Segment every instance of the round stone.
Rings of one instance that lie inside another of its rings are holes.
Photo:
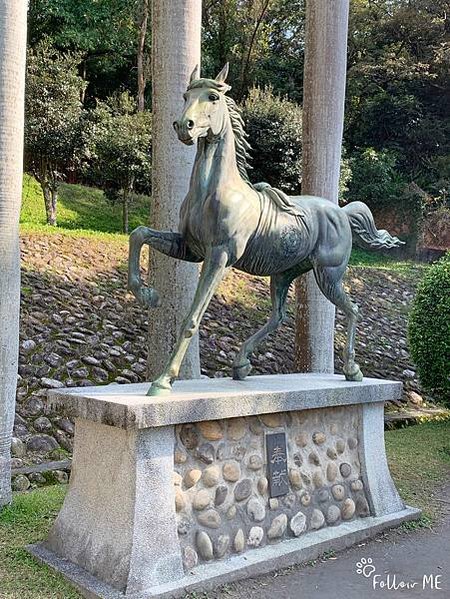
[[[191,522],[190,520],[186,518],[182,518],[179,522],[177,527],[177,531],[180,536],[183,536],[187,534],[191,528]]]
[[[283,423],[281,414],[277,413],[272,413],[274,414],[268,414],[260,415],[259,417],[262,423],[266,426],[270,428],[274,428],[281,427]]]
[[[295,453],[293,457],[294,462],[297,467],[301,467],[303,463],[303,458],[301,454],[299,453]]]
[[[324,486],[324,480],[321,472],[316,470],[313,474],[312,479],[313,484],[316,489],[320,488]]]
[[[198,434],[195,428],[192,424],[182,425],[180,432],[180,439],[184,446],[188,449],[193,449],[197,447],[198,443]]]
[[[338,484],[334,485],[333,485],[331,490],[333,495],[334,499],[338,501],[342,501],[344,499],[345,495],[345,489],[343,485]]]
[[[217,507],[223,504],[226,498],[228,493],[228,489],[229,488],[224,485],[220,485],[222,486],[217,487],[215,494],[215,498],[214,502],[216,507]]]
[[[245,546],[245,539],[244,534],[242,529],[239,529],[235,536],[234,541],[234,548],[237,553],[239,553],[243,551]]]
[[[203,484],[207,487],[212,487],[218,484],[220,477],[220,468],[215,465],[207,467],[203,472],[202,477]]]
[[[303,472],[301,473],[302,479],[304,484],[308,486],[309,485],[311,485],[311,479],[309,475]]]
[[[198,557],[197,553],[192,547],[188,546],[184,548],[183,555],[183,561],[184,567],[188,570],[192,569],[193,568],[197,565],[198,561]]]
[[[62,484],[67,484],[69,479],[68,473],[62,470],[55,470],[51,473],[53,479],[55,483]]]
[[[176,464],[182,464],[186,462],[187,460],[187,456],[186,452],[179,448],[175,448],[174,460]]]
[[[269,501],[269,507],[271,510],[275,510],[278,509],[279,505],[279,500],[276,498],[270,498]]]
[[[212,441],[216,441],[222,439],[223,435],[222,428],[218,421],[205,421],[197,423],[198,428],[203,437],[208,440]]]
[[[348,446],[350,450],[354,450],[357,446],[358,445],[358,441],[356,437],[349,437],[347,441]]]
[[[42,453],[47,453],[59,447],[59,445],[55,438],[49,435],[45,434],[36,434],[29,439],[27,443],[27,451],[36,451]]]
[[[335,460],[337,459],[337,453],[335,449],[330,447],[329,447],[326,452],[327,455],[330,459]]]
[[[224,463],[222,472],[224,479],[230,482],[235,482],[239,480],[241,474],[239,463],[232,461]]]
[[[194,486],[200,479],[202,475],[202,474],[201,470],[197,469],[192,469],[187,471],[184,477],[184,484],[186,488],[190,488]]]
[[[363,488],[363,482],[360,480],[358,479],[351,482],[351,487],[352,491],[356,491],[354,492],[361,491]]]
[[[343,477],[346,478],[351,475],[351,468],[350,464],[343,462],[340,466],[340,472]]]
[[[178,512],[183,510],[186,504],[185,498],[183,493],[180,488],[176,488],[175,493],[175,501],[176,511]]]
[[[215,544],[215,553],[216,557],[220,559],[221,558],[225,555],[228,549],[230,541],[230,539],[228,535],[220,535],[217,540]]]
[[[257,522],[264,520],[266,512],[265,507],[262,502],[255,497],[252,497],[247,504],[247,513],[249,517],[253,520]]]
[[[309,506],[311,502],[311,495],[307,492],[306,492],[301,495],[300,500],[303,506]]]
[[[334,462],[330,462],[327,466],[327,480],[330,482],[334,482],[338,474],[338,470],[337,466]]]
[[[215,451],[214,446],[210,443],[203,443],[197,450],[197,456],[200,460],[206,464],[210,464],[214,461]]]
[[[173,482],[174,486],[181,486],[183,479],[181,475],[177,472],[174,472],[173,475]]]
[[[336,450],[338,454],[342,454],[344,452],[345,448],[345,443],[342,439],[338,439],[336,442]]]
[[[26,476],[21,474],[19,474],[13,479],[12,484],[11,486],[14,491],[26,491],[30,486],[30,482]]]
[[[338,433],[339,429],[337,424],[336,423],[332,423],[330,427],[330,432],[332,435],[336,435]]]
[[[298,434],[295,439],[296,444],[300,447],[305,447],[308,443],[308,436],[306,433],[302,432],[303,433]]]
[[[209,492],[205,489],[200,489],[195,495],[192,504],[195,510],[202,510],[206,508],[210,504],[211,500],[211,496]]]
[[[290,493],[286,494],[282,499],[283,503],[288,509],[292,509],[296,501],[296,497],[295,493]]]
[[[37,473],[32,473],[28,475],[29,481],[33,484],[39,485],[43,485],[47,484],[47,480],[41,473],[35,472]]]
[[[326,435],[322,432],[315,432],[312,437],[313,441],[316,445],[322,445],[326,440]]]
[[[36,431],[44,433],[49,432],[52,430],[52,424],[50,420],[46,417],[45,416],[41,416],[34,420],[33,425]]]
[[[234,490],[234,494],[236,501],[242,501],[250,496],[252,489],[252,481],[247,478],[240,481],[236,486]]]
[[[248,536],[247,543],[250,547],[257,547],[260,545],[262,541],[264,536],[264,529],[258,526],[255,526],[251,528]]]
[[[291,518],[290,523],[290,528],[296,537],[300,536],[301,533],[305,531],[306,527],[306,517],[303,512],[299,511]]]
[[[268,530],[267,535],[269,539],[276,539],[282,537],[286,530],[287,524],[287,518],[286,514],[280,514],[274,518]]]
[[[242,418],[233,418],[228,421],[228,426],[227,430],[228,438],[234,441],[238,441],[244,437],[247,429],[245,420]]]
[[[267,491],[268,487],[268,481],[266,477],[260,477],[258,480],[257,487],[260,494],[264,496]]]
[[[325,520],[324,514],[323,514],[321,510],[317,509],[314,509],[312,513],[310,523],[310,527],[314,530],[320,529],[324,524]]]
[[[328,501],[329,499],[329,493],[328,489],[324,488],[325,489],[321,489],[318,493],[318,498],[319,502],[324,503]]]
[[[261,456],[257,455],[258,454],[254,454],[249,457],[248,464],[247,464],[249,469],[254,470],[258,470],[262,468],[263,464],[263,460],[262,460]]]
[[[11,455],[15,457],[20,458],[24,457],[26,453],[26,447],[24,443],[17,437],[12,437],[11,444]]]
[[[196,542],[197,550],[201,557],[206,560],[209,560],[213,558],[213,547],[212,542],[208,534],[203,531],[198,531],[196,537]]]
[[[300,489],[302,486],[302,480],[300,471],[296,469],[292,468],[291,468],[289,472],[289,479],[291,484],[294,489]]]
[[[309,462],[317,466],[320,465],[320,459],[317,453],[313,451],[309,455]]]
[[[252,434],[256,435],[260,435],[262,433],[263,429],[261,424],[257,417],[252,417],[254,418],[250,418],[249,425],[250,430]]]
[[[357,515],[361,517],[365,517],[369,516],[370,512],[369,506],[367,501],[365,497],[358,497],[356,500],[356,509]]]
[[[219,514],[216,510],[212,509],[207,509],[209,510],[203,511],[199,514],[197,518],[199,523],[204,526],[215,529],[219,528],[221,522],[221,518]]]
[[[349,498],[346,498],[341,507],[341,511],[343,520],[349,520],[354,516],[355,512],[355,504],[353,500]]]
[[[333,524],[337,522],[340,518],[341,514],[339,507],[335,505],[330,505],[328,508],[326,516],[326,520],[328,524]]]
[[[237,511],[237,509],[235,505],[231,505],[228,509],[226,515],[227,519],[230,520],[234,519],[236,515]]]

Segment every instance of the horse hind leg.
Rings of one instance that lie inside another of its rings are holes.
[[[322,292],[336,307],[341,309],[347,317],[348,323],[346,340],[343,353],[344,363],[343,371],[347,380],[360,382],[364,378],[359,366],[355,361],[355,355],[354,344],[358,311],[358,306],[350,300],[343,287],[342,278],[344,269],[337,267],[327,267],[315,266],[314,272],[317,283]]]
[[[248,357],[263,339],[278,328],[286,316],[286,301],[289,288],[290,285],[298,273],[293,273],[290,271],[286,272],[271,276],[271,289],[272,311],[270,318],[266,324],[250,338],[244,342],[239,352],[236,356],[233,363],[233,378],[236,380],[243,380],[250,372],[252,367]]]

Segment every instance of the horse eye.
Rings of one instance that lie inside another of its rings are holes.
[[[210,94],[209,96],[209,100],[212,101],[216,101],[220,98],[218,96],[214,94]]]

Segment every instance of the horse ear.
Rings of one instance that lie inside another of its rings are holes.
[[[190,76],[190,84],[194,81],[198,79],[199,79],[199,65],[197,64],[192,72]]]
[[[229,63],[227,62],[215,79],[218,83],[223,83],[225,82],[228,75],[229,67]]]

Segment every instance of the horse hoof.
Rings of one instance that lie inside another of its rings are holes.
[[[156,290],[146,287],[141,287],[139,294],[139,300],[141,305],[145,308],[155,308],[159,306],[161,302],[158,294]]]
[[[245,364],[237,366],[233,366],[233,379],[236,380],[244,380],[250,372],[252,370],[252,366],[248,360]]]
[[[154,381],[148,391],[146,395],[149,396],[163,396],[170,395],[171,391],[172,391],[172,387],[170,384],[160,383],[158,381]]]
[[[361,382],[363,379],[363,375],[358,365],[355,365],[352,369],[347,371],[344,368],[344,372],[346,380],[356,382]]]

